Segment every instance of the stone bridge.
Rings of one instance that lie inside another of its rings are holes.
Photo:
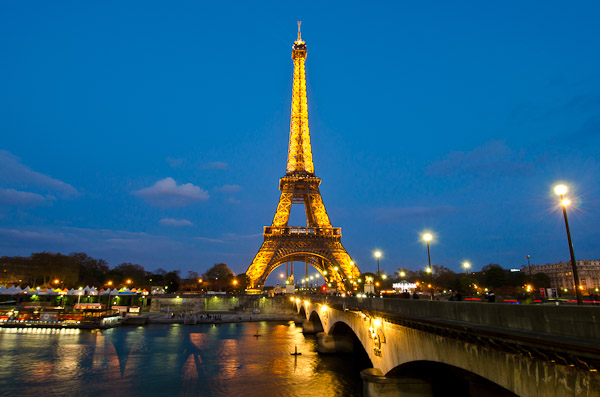
[[[319,353],[344,353],[363,348],[371,361],[373,368],[362,370],[362,374],[365,396],[392,396],[462,395],[481,396],[600,396],[600,377],[597,371],[600,366],[600,307],[513,305],[486,303],[370,298],[350,298],[315,296],[295,296],[291,298],[297,312],[304,317],[303,330],[307,333],[317,333]]]

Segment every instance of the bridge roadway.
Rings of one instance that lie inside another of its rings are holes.
[[[600,367],[600,307],[528,305],[395,299],[385,298],[352,298],[294,295],[292,299],[296,311],[306,319],[302,325],[306,333],[317,333],[319,349],[321,353],[340,353],[353,351],[359,341],[374,367],[361,372],[365,396],[483,395],[488,396],[600,396],[600,376],[597,371]]]

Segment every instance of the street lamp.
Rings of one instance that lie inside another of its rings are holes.
[[[563,212],[567,236],[571,259],[571,262],[575,287],[577,303],[579,305],[583,304],[582,300],[582,296],[579,287],[579,280],[572,242],[570,232],[567,215],[566,208],[571,203],[569,199],[565,199],[564,194],[568,191],[567,186],[561,184],[554,187],[554,192],[561,197],[561,204]]]
[[[469,262],[463,262],[463,266],[465,269],[466,274],[468,275],[469,269],[471,266]]]
[[[432,272],[430,254],[430,250],[429,243],[432,239],[433,238],[432,234],[428,233],[426,233],[422,235],[424,242],[425,240],[427,245],[428,261],[428,265],[429,265],[428,269],[428,273],[430,273],[432,279]],[[433,289],[431,289],[431,300],[433,300]]]
[[[528,255],[530,254],[526,255],[526,257],[528,261],[529,277],[531,281],[532,276],[530,260],[530,255]]]
[[[380,251],[375,251],[375,253],[374,254],[377,259],[377,274],[379,277],[380,271],[380,258],[382,254]]]

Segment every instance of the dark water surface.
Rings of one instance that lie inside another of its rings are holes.
[[[0,329],[0,395],[15,395],[23,393],[30,395],[128,395],[275,396],[362,396],[362,383],[359,373],[365,364],[351,357],[325,356],[316,354],[316,338],[302,335],[302,329],[291,322],[258,322],[252,323],[186,326],[182,325],[155,325],[133,328],[120,327],[97,332],[73,330]],[[302,355],[297,357],[290,355],[296,345]]]

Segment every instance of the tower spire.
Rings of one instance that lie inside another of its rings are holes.
[[[305,173],[314,174],[314,167],[310,140],[308,119],[307,100],[305,72],[305,62],[307,54],[306,42],[302,41],[300,29],[301,21],[298,21],[298,40],[294,42],[293,46],[292,57],[294,64],[293,89],[291,113],[290,136],[286,174],[299,173]]]

